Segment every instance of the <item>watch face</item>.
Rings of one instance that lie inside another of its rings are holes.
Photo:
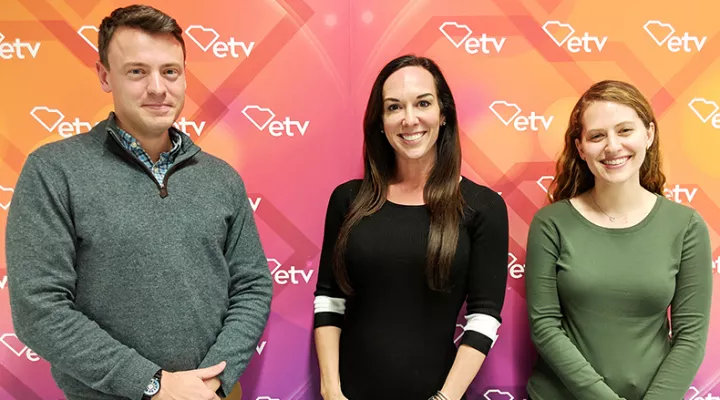
[[[148,385],[144,393],[146,395],[150,396],[154,395],[158,393],[160,389],[160,383],[159,379],[155,378],[154,377]]]

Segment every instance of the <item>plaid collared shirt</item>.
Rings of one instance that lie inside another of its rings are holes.
[[[151,170],[158,183],[162,185],[165,175],[174,162],[175,159],[178,154],[182,144],[182,139],[181,135],[171,129],[169,130],[171,139],[173,146],[170,152],[161,153],[157,162],[153,164],[149,156],[138,141],[131,135],[118,127],[117,129],[122,139],[123,146],[133,154],[144,164]]]

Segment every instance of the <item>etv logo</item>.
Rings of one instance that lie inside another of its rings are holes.
[[[271,274],[276,284],[285,285],[289,283],[295,285],[302,283],[300,282],[309,283],[314,271],[312,269],[308,270],[296,269],[295,266],[291,266],[289,270],[280,270],[281,264],[275,259],[267,259],[269,268],[271,269]],[[301,281],[296,278],[299,274]]]
[[[256,212],[259,206],[262,199],[261,197],[257,197],[254,199],[253,199],[250,197],[248,197],[248,200],[253,211],[254,212]]]
[[[95,43],[97,43],[97,38],[99,30],[96,26],[90,25],[85,25],[78,28],[77,34],[89,45],[90,45],[97,53],[98,49]],[[85,32],[86,30],[90,30],[94,32],[94,34],[90,39]]]
[[[14,354],[18,357],[23,357],[23,353],[27,359],[32,362],[36,362],[40,360],[39,356],[26,346],[20,342],[20,341],[14,333],[4,333],[0,338],[0,342]]]
[[[674,188],[666,188],[663,190],[665,197],[678,203],[692,203],[693,199],[697,193],[698,188],[691,188],[683,187],[678,184],[676,184]]]
[[[513,253],[509,252],[508,255],[508,262],[507,267],[509,271],[510,276],[515,279],[522,279],[524,275],[525,271],[525,265],[517,264],[518,259]]]
[[[688,395],[691,396],[686,399],[689,400],[720,400],[720,397],[716,396],[713,395],[712,392],[708,392],[706,396],[700,396],[700,390],[693,386],[691,386],[688,391],[686,395],[686,398]]]
[[[701,38],[695,36],[691,36],[686,31],[683,36],[673,36],[676,31],[674,27],[668,23],[664,23],[658,20],[649,20],[643,27],[644,29],[656,44],[662,48],[667,43],[667,48],[674,53],[682,51],[688,53],[694,50],[698,51],[702,50],[707,39],[706,35]]]
[[[84,122],[76,117],[74,121],[70,122],[65,121],[65,115],[57,109],[52,109],[46,106],[36,106],[30,111],[30,115],[42,126],[49,132],[55,132],[64,138],[68,138],[74,135],[89,131],[93,126],[88,122]],[[86,129],[81,132],[81,128]]]
[[[557,46],[562,48],[565,44],[570,53],[577,53],[582,52],[591,53],[595,51],[601,52],[608,39],[607,35],[603,37],[591,36],[586,31],[582,37],[573,35],[576,31],[570,24],[562,23],[559,21],[547,21],[542,27],[543,31],[550,37]]]
[[[219,58],[226,58],[229,52],[230,57],[239,59],[240,55],[236,51],[239,46],[245,55],[249,57],[255,45],[255,42],[245,43],[247,42],[238,42],[231,36],[227,42],[218,40],[220,37],[219,33],[213,28],[206,28],[201,25],[190,25],[185,31],[186,35],[205,52],[212,48],[212,53]]]
[[[497,389],[489,389],[484,393],[483,397],[487,400],[514,400],[515,398],[511,393],[507,392]]]
[[[11,203],[12,194],[14,193],[14,189],[10,187],[4,187],[0,185],[0,206],[3,210],[7,211]]]
[[[551,184],[554,177],[555,176],[541,176],[536,182],[537,185],[546,193],[548,193],[548,189],[550,182]],[[545,181],[549,181],[548,182],[546,186]]]
[[[712,119],[711,124],[715,129],[720,129],[720,114],[717,112],[720,108],[716,102],[714,101],[707,100],[703,98],[693,98],[688,104],[689,108],[694,112],[703,123],[707,123],[708,120]]]
[[[267,127],[270,134],[275,137],[280,137],[284,134],[290,137],[294,137],[299,132],[303,137],[309,125],[309,121],[302,122],[293,120],[286,116],[284,121],[278,121],[274,120],[276,115],[270,108],[263,108],[257,105],[247,105],[241,112],[258,130],[263,131]],[[297,132],[293,130],[293,127],[297,128]]]
[[[22,42],[17,37],[13,43],[2,41],[7,38],[0,32],[0,58],[8,60],[13,58],[26,59],[29,54],[29,58],[35,59],[39,51],[41,43],[37,42],[33,44],[29,42]]]
[[[518,131],[527,131],[528,129],[532,131],[538,132],[541,125],[546,131],[549,127],[555,117],[553,115],[548,118],[542,115],[537,115],[534,111],[528,116],[518,116],[523,111],[517,104],[504,101],[495,101],[489,105],[489,109],[493,112],[502,123],[507,126],[512,122],[514,128]],[[539,121],[540,126],[536,125]]]
[[[464,46],[465,51],[470,54],[476,54],[479,52],[486,54],[498,53],[502,50],[507,38],[498,38],[489,36],[485,33],[478,37],[470,37],[473,33],[471,29],[466,25],[455,22],[444,22],[439,28],[442,34],[457,48]],[[458,41],[454,40],[458,37],[462,38]]]

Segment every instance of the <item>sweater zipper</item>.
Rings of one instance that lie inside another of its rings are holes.
[[[162,183],[158,185],[160,189],[160,195],[162,199],[168,196],[167,186],[169,177],[173,171],[186,162],[190,160],[190,158],[182,160],[178,163],[174,163],[168,170],[164,176]],[[154,181],[157,182],[157,180]]]
[[[143,163],[139,160],[128,150],[119,142],[115,135],[109,132],[109,133],[130,159],[142,168],[151,178],[154,183],[155,183],[159,190],[160,197],[164,198],[168,196],[167,185],[167,181],[170,174],[173,171],[180,165],[181,165],[188,161],[192,157],[188,157],[188,158],[178,163],[174,163],[168,170],[165,175],[162,183],[158,183],[157,179],[150,169]]]

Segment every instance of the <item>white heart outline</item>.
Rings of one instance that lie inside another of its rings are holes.
[[[690,387],[687,393],[686,391],[686,397],[688,393],[694,391],[694,393],[692,393],[690,398],[687,400],[694,400],[700,393],[700,391],[694,386],[690,386]]]
[[[90,25],[86,25],[80,27],[77,32],[80,37],[87,43],[97,52],[98,50],[97,46],[91,41],[83,34],[83,31],[87,29],[91,29],[99,33],[99,29],[97,27]]]
[[[562,47],[565,42],[575,33],[575,29],[571,25],[566,23],[562,23],[556,20],[549,20],[551,21],[546,21],[542,28],[545,33],[556,43],[558,47]],[[555,25],[564,28],[570,28],[570,33],[561,41],[559,41],[546,29],[549,24]]]
[[[511,393],[502,391],[498,389],[489,389],[484,393],[483,397],[488,400],[493,400],[487,395],[495,393],[497,394],[509,396],[510,397],[506,400],[514,400],[514,396]]]
[[[517,104],[513,103],[509,103],[505,101],[497,100],[499,101],[494,101],[489,105],[489,109],[503,122],[505,126],[508,126],[522,110]],[[502,104],[506,106],[516,108],[516,113],[507,121],[493,108],[498,104]]]
[[[508,255],[510,258],[511,256],[513,260],[509,262],[508,263],[508,268],[509,268],[515,264],[515,263],[518,259],[513,253],[509,252],[508,251]]]
[[[465,326],[461,324],[456,324],[456,328],[458,328],[458,327],[462,329],[462,332],[454,339],[454,343],[456,343],[461,339],[465,332]]]
[[[273,121],[276,115],[272,110],[268,108],[264,108],[257,105],[248,105],[242,110],[242,114],[254,125],[262,132],[268,124]],[[247,114],[247,109],[255,109],[262,112],[269,112],[272,116],[262,125],[258,124],[254,119]]]
[[[720,108],[715,101],[709,101],[703,98],[694,98],[687,104],[690,108],[698,117],[704,124],[711,118],[715,115]],[[706,117],[703,117],[699,111],[695,108],[694,103],[701,102],[705,104],[715,106],[713,112]]]
[[[5,341],[6,336],[7,337],[13,337],[17,339],[17,338],[16,334],[12,333],[6,333],[1,336],[0,337],[0,342],[17,356],[21,357],[23,353],[27,348],[27,346],[25,346],[19,351],[15,349],[12,345]]]
[[[57,109],[51,109],[46,106],[35,106],[30,112],[31,116],[43,126],[48,132],[52,132],[65,118],[64,114]],[[36,116],[35,112],[39,110],[44,110],[50,113],[57,113],[60,117],[50,128],[45,122],[37,116]]]
[[[459,24],[456,22],[451,21],[449,22],[444,22],[439,28],[440,32],[458,49],[468,38],[472,34],[472,30],[468,26],[464,24]],[[464,36],[460,42],[455,42],[449,34],[445,30],[445,26],[450,25],[460,29],[465,29],[468,33]]]
[[[276,274],[275,273],[282,265],[280,262],[273,258],[268,258],[267,260],[269,264],[271,262],[275,264],[275,267],[271,269],[270,274],[272,275]]]
[[[541,176],[536,182],[537,185],[546,193],[548,193],[548,188],[545,187],[542,183],[542,181],[549,179],[552,181],[555,177],[553,176]]]
[[[672,25],[664,23],[658,20],[648,20],[643,28],[650,36],[653,40],[658,46],[662,46],[676,31]],[[651,24],[656,25],[661,27],[670,28],[670,32],[662,41],[658,40],[656,36],[648,28]]]
[[[7,211],[10,205],[12,200],[11,200],[6,203],[8,204],[0,203],[0,208],[1,208],[6,211]],[[14,189],[9,187],[7,188],[0,185],[0,191],[6,192],[7,191],[12,192],[14,195]],[[12,195],[11,194],[11,199],[12,199]]]
[[[194,42],[205,52],[217,41],[220,35],[218,33],[214,28],[206,28],[201,25],[191,25],[185,30],[185,34]],[[204,46],[189,32],[194,29],[199,29],[205,32],[210,32],[214,33],[215,37],[210,43]]]

